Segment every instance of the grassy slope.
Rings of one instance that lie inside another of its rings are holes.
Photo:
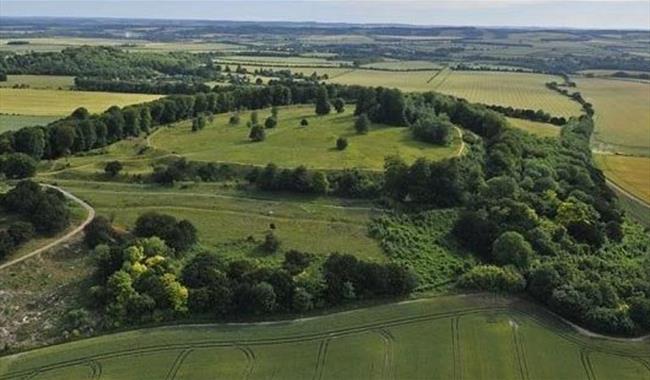
[[[94,207],[98,214],[113,217],[116,224],[126,228],[131,227],[139,215],[148,211],[162,212],[190,220],[197,227],[202,244],[213,247],[228,257],[239,257],[243,256],[280,261],[282,254],[266,255],[257,249],[271,223],[276,224],[275,232],[282,242],[281,250],[297,249],[319,254],[326,254],[337,251],[355,254],[360,257],[382,261],[384,257],[377,242],[368,236],[367,224],[375,212],[362,202],[352,202],[350,207],[338,200],[275,194],[254,194],[224,189],[215,184],[205,184],[179,188],[166,188],[128,184],[57,180],[58,184],[86,201]],[[257,242],[246,242],[247,236],[252,236]]]
[[[299,321],[273,324],[182,326],[137,330],[54,346],[0,359],[0,379],[11,378],[40,369],[39,375],[49,379],[88,378],[101,371],[102,377],[126,379],[162,378],[171,373],[177,379],[238,378],[268,378],[299,379],[315,377],[329,379],[352,378],[433,378],[542,379],[587,379],[592,378],[649,379],[650,348],[644,343],[621,343],[586,338],[578,335],[534,306],[521,301],[483,296],[452,296],[375,307]]]
[[[192,160],[228,162],[262,165],[272,162],[282,167],[295,167],[303,164],[311,168],[330,169],[356,167],[366,169],[378,170],[382,168],[385,155],[398,154],[406,160],[411,161],[423,156],[433,159],[440,159],[455,154],[459,148],[460,140],[458,136],[449,147],[441,147],[413,140],[409,130],[405,128],[374,126],[367,135],[357,135],[353,127],[354,119],[351,105],[343,115],[334,113],[320,117],[315,115],[311,106],[281,108],[279,115],[279,123],[275,129],[266,130],[267,136],[264,142],[252,143],[248,138],[249,129],[244,124],[249,118],[248,112],[241,115],[241,124],[237,126],[228,125],[228,115],[217,115],[214,123],[199,132],[191,132],[191,122],[185,122],[157,133],[151,140],[156,148],[182,155]],[[339,152],[335,147],[336,139],[341,136],[346,137],[349,143],[348,149]],[[271,114],[269,110],[259,111],[259,116],[261,124]],[[301,118],[308,118],[309,126],[301,128],[300,123]]]
[[[650,155],[650,84],[627,81],[590,78],[581,78],[576,80],[577,84],[577,90],[581,92],[586,99],[594,105],[595,112],[595,124],[596,128],[592,139],[597,149],[611,151],[624,154]]]
[[[43,90],[21,89],[0,88],[0,113],[11,114],[44,116],[61,115],[67,115],[79,107],[85,107],[92,113],[101,112],[113,105],[122,106],[149,101],[159,98],[161,96],[153,95],[114,93],[73,91]]]

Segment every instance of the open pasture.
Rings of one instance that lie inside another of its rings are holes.
[[[149,101],[159,98],[161,96],[155,95],[98,92],[74,91],[45,90],[25,89],[0,88],[0,113],[11,114],[41,116],[66,116],[79,107],[86,107],[90,113],[101,112],[114,105],[121,106]]]
[[[0,82],[0,87],[28,86],[29,88],[38,89],[68,89],[74,86],[74,76],[43,75],[7,75],[7,81]]]
[[[93,206],[98,214],[114,218],[114,224],[124,228],[130,228],[141,214],[150,211],[165,213],[189,220],[198,228],[200,242],[207,246],[214,246],[225,255],[231,257],[247,257],[281,261],[281,254],[271,255],[264,254],[256,250],[272,222],[276,226],[275,233],[282,242],[281,250],[297,249],[318,254],[328,254],[334,252],[344,252],[375,260],[385,259],[377,242],[368,236],[367,223],[376,213],[368,204],[360,202],[345,202],[327,199],[276,194],[254,194],[224,189],[220,185],[210,184],[183,186],[179,188],[169,188],[131,184],[56,179],[57,183]],[[247,241],[248,236],[253,237],[257,243]]]
[[[499,299],[488,295],[459,297],[451,296],[380,306],[294,321],[273,323],[184,325],[135,330],[48,347],[0,359],[0,380],[28,378],[37,379],[210,379],[217,378],[240,379],[361,379],[547,379],[588,380],[595,379],[650,380],[650,350],[645,342],[625,343],[583,337],[533,305],[514,299]]]
[[[650,84],[637,82],[594,78],[577,78],[577,90],[581,92],[584,98],[593,104],[595,111],[595,130],[591,140],[597,150],[626,154],[641,155],[650,155]]]
[[[266,129],[266,139],[261,142],[251,142],[248,137],[249,131],[245,124],[250,117],[249,112],[241,113],[241,123],[237,125],[228,125],[229,114],[216,115],[213,123],[209,123],[202,131],[191,132],[191,123],[186,121],[161,130],[151,137],[151,144],[157,149],[181,155],[191,160],[263,165],[272,162],[282,167],[295,167],[303,164],[309,168],[324,169],[359,168],[373,170],[383,169],[385,155],[399,155],[407,161],[412,161],[422,156],[432,159],[440,159],[458,154],[461,138],[457,135],[450,146],[442,147],[414,140],[408,128],[390,127],[378,125],[373,125],[367,135],[360,135],[355,132],[352,111],[353,106],[348,105],[344,113],[338,114],[334,112],[325,116],[316,116],[312,106],[300,106],[280,108],[278,126],[272,129]],[[336,149],[336,141],[338,137],[348,138],[349,146],[343,152]],[[258,111],[261,124],[271,114],[269,109]],[[310,123],[306,128],[299,124],[304,117]]]
[[[441,68],[441,65],[437,63],[429,61],[415,60],[389,60],[391,61],[376,62],[364,65],[361,67],[367,68],[371,68],[389,70],[394,70],[398,71],[403,70],[436,70]]]

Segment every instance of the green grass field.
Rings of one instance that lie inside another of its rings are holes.
[[[0,380],[25,378],[44,379],[215,379],[363,379],[550,379],[591,380],[595,379],[650,380],[650,347],[644,343],[622,343],[583,337],[537,307],[515,299],[501,299],[487,295],[442,297],[381,306],[289,322],[254,324],[222,324],[174,326],[130,331],[48,347],[0,359]]]
[[[189,220],[197,227],[201,244],[215,248],[228,257],[246,257],[273,260],[282,260],[281,254],[269,256],[258,251],[257,247],[272,223],[276,226],[275,233],[282,242],[281,250],[297,249],[323,255],[338,251],[349,253],[362,257],[382,261],[384,257],[377,241],[369,237],[367,224],[377,212],[363,201],[346,201],[328,198],[262,193],[248,193],[231,189],[225,189],[219,184],[198,184],[173,188],[80,180],[45,179],[56,183],[87,202],[96,209],[98,214],[113,218],[115,224],[123,228],[130,228],[142,213],[152,211],[165,213]],[[246,242],[250,235],[257,242]]]
[[[8,81],[0,82],[0,87],[10,87],[24,85],[28,86],[33,89],[67,89],[74,86],[74,76],[42,75],[8,75],[7,80]]]
[[[356,167],[366,169],[379,170],[383,168],[385,155],[397,154],[409,162],[423,156],[432,159],[439,159],[452,156],[459,151],[460,139],[457,135],[452,144],[446,148],[413,140],[409,129],[376,125],[365,135],[358,135],[354,130],[353,106],[348,106],[346,112],[339,114],[334,113],[324,116],[315,116],[313,106],[281,107],[277,127],[266,131],[266,140],[262,142],[251,142],[248,138],[249,129],[244,125],[250,117],[248,113],[241,113],[241,125],[228,125],[228,115],[217,115],[214,122],[201,131],[192,133],[190,121],[160,130],[149,140],[156,149],[179,154],[192,160],[263,165],[272,162],[283,167],[295,167],[303,164],[311,168],[324,169],[332,169]],[[335,148],[336,139],[341,136],[348,138],[349,145],[346,150],[340,151]],[[271,112],[267,109],[259,112],[259,118],[262,123]],[[309,121],[308,127],[301,127],[300,122],[303,117]]]
[[[644,201],[650,204],[650,157],[640,157],[605,154],[596,154],[595,159],[600,169],[603,170],[607,177],[615,183]]]
[[[510,125],[514,127],[525,131],[540,137],[558,137],[561,131],[561,127],[546,123],[530,121],[525,119],[511,118],[507,118]]]
[[[586,99],[593,104],[595,111],[595,130],[591,140],[597,150],[628,154],[650,156],[650,84],[627,81],[592,78],[578,78],[577,83],[577,90],[581,92]]]
[[[75,91],[41,90],[25,89],[0,88],[0,113],[39,116],[66,116],[79,107],[85,107],[92,113],[101,112],[113,105],[122,106],[154,100],[161,96],[154,95]]]
[[[60,118],[57,116],[40,116],[18,115],[10,115],[0,114],[0,133],[11,130],[16,130],[24,127],[40,125],[45,125]]]

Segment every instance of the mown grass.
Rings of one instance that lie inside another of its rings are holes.
[[[18,115],[10,115],[0,114],[0,133],[2,133],[11,130],[16,130],[24,127],[40,125],[42,126],[47,124],[58,119],[58,116],[40,116]]]
[[[595,111],[595,129],[592,139],[595,149],[625,154],[642,155],[650,155],[650,84],[629,81],[613,80],[593,78],[578,78],[577,83],[577,88],[587,100],[593,104]]]
[[[561,127],[557,126],[547,123],[537,122],[524,119],[512,118],[506,118],[511,126],[525,131],[540,137],[550,137],[554,138],[558,137],[561,131]]]
[[[640,157],[605,154],[596,154],[595,159],[598,166],[604,171],[605,175],[615,183],[629,192],[648,203],[650,203],[650,157]]]
[[[648,379],[647,360],[650,350],[645,343],[622,343],[580,336],[535,306],[513,299],[503,299],[488,295],[459,297],[449,296],[397,304],[391,304],[290,322],[255,324],[178,326],[136,330],[58,345],[0,359],[0,375],[17,377],[27,373],[36,373],[49,379],[89,378],[101,371],[102,377],[125,379],[163,378],[171,372],[176,379],[239,378],[261,379],[266,378],[299,379],[309,378],[338,379],[368,378],[385,379],[455,378],[522,379],[584,379],[591,378]]]
[[[86,107],[90,113],[101,112],[114,105],[121,106],[149,101],[159,98],[161,96],[155,95],[75,91],[24,89],[0,88],[0,113],[9,114],[44,116],[66,116],[79,107]]]
[[[245,124],[250,117],[249,113],[241,113],[241,125],[228,125],[229,115],[217,115],[214,121],[203,130],[198,132],[191,132],[191,122],[184,122],[162,130],[151,138],[151,143],[155,148],[184,156],[191,160],[241,163],[245,164],[264,165],[271,162],[283,167],[295,167],[303,164],[311,168],[324,169],[357,168],[379,170],[383,168],[384,158],[389,155],[399,155],[407,161],[413,161],[417,158],[441,159],[452,156],[458,152],[461,138],[457,135],[450,146],[438,146],[414,140],[408,128],[390,127],[374,124],[368,134],[360,135],[355,132],[354,126],[353,106],[348,106],[346,112],[339,114],[334,112],[325,116],[316,116],[311,105],[280,108],[277,128],[266,130],[266,139],[262,142],[251,142],[248,137],[249,131]],[[349,144],[346,150],[340,151],[335,148],[338,137],[347,137]],[[266,109],[258,112],[261,124],[270,114],[270,110]],[[309,123],[307,127],[300,126],[300,122],[305,117]]]
[[[170,214],[190,221],[197,227],[200,241],[204,246],[216,249],[227,257],[246,257],[267,260],[282,260],[281,253],[269,255],[262,252],[258,248],[271,224],[275,226],[274,232],[281,241],[281,251],[296,249],[323,255],[334,252],[349,253],[364,258],[382,261],[384,257],[377,242],[369,236],[367,224],[377,213],[367,203],[346,201],[334,199],[266,193],[249,193],[221,187],[217,184],[186,185],[170,188],[132,184],[67,180],[50,181],[58,184],[86,201],[95,208],[98,214],[107,216],[119,227],[127,229],[133,227],[135,221],[142,213],[153,211]]]

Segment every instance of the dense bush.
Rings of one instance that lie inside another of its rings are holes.
[[[61,231],[68,227],[70,220],[70,213],[65,202],[65,198],[58,190],[50,189],[43,191],[39,184],[26,180],[20,182],[12,189],[2,196],[1,203],[4,209],[9,212],[18,214],[30,222],[33,226],[36,232],[50,235]]]
[[[136,221],[133,233],[139,237],[151,237],[155,236],[164,240],[168,246],[178,252],[183,252],[189,248],[197,242],[197,231],[191,222],[184,220],[178,221],[172,216],[153,212],[149,212],[141,215]]]
[[[488,265],[480,265],[474,267],[469,271],[461,276],[458,281],[459,286],[463,288],[479,290],[487,290],[497,292],[505,292],[514,293],[524,291],[526,282],[522,275],[516,270],[510,266],[503,267]]]

